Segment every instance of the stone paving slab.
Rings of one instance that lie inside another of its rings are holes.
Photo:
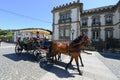
[[[74,59],[72,63],[73,67],[74,68],[68,68],[68,71],[65,70],[65,66],[57,65],[53,65],[52,69],[39,80],[62,80],[60,79],[65,80],[118,80],[116,76],[103,64],[105,63],[103,63],[97,58],[95,54],[99,54],[96,52],[92,52],[92,55],[90,55],[82,53],[82,57],[84,65],[84,67],[81,67],[80,65],[80,69],[83,73],[83,75],[82,76],[78,75],[78,71],[77,71],[75,62]],[[71,57],[65,56],[67,57],[63,60],[62,61],[62,62],[67,63],[69,62],[70,58]]]

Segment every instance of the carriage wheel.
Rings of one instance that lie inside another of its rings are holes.
[[[15,47],[15,53],[17,54],[22,53],[22,50],[19,44],[18,43]]]
[[[34,54],[36,56],[39,61],[41,57],[41,52],[38,50],[34,50],[33,52],[33,56]]]

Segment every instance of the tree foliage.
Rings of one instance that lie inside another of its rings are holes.
[[[4,37],[8,38],[13,36],[13,32],[9,30],[0,30],[0,38],[4,38]]]

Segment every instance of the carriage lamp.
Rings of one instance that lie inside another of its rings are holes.
[[[71,31],[72,35],[72,41],[73,39],[74,31],[76,30],[72,29]]]

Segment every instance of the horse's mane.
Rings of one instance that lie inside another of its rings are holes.
[[[83,36],[78,36],[78,37],[74,39],[71,43],[74,44],[78,43],[82,40]]]

